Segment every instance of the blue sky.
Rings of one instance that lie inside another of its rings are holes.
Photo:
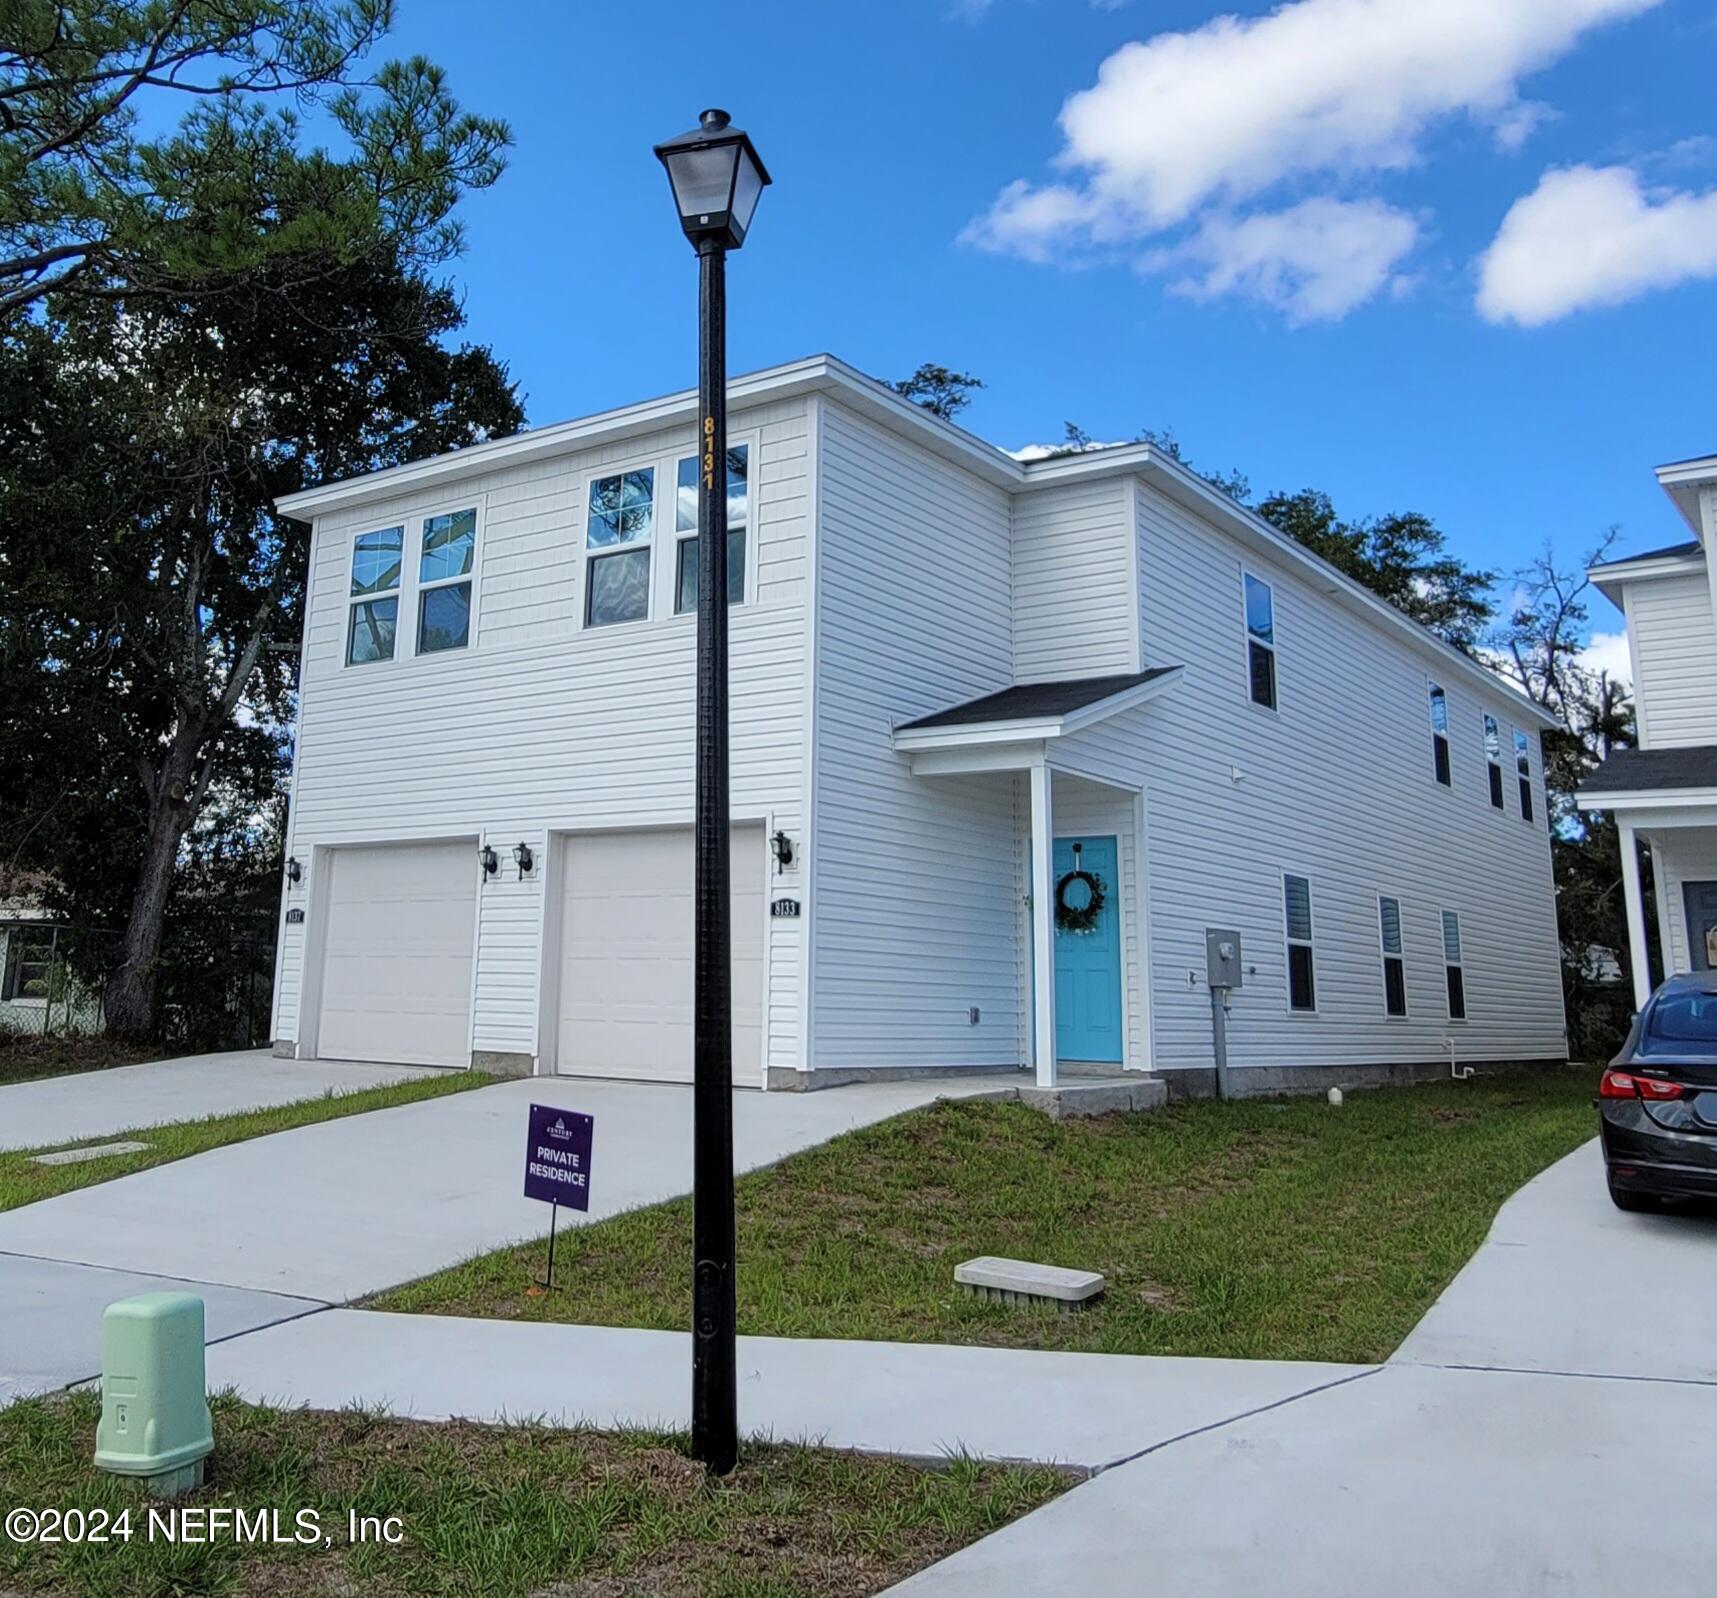
[[[1708,68],[1717,50],[1717,0],[1311,0],[1218,8],[1205,0],[873,0],[864,8],[754,1],[494,5],[403,0],[391,52],[422,51],[445,65],[463,102],[510,119],[517,142],[506,177],[466,206],[469,248],[452,272],[465,293],[471,337],[491,344],[521,381],[535,425],[683,387],[693,379],[693,258],[677,232],[652,146],[718,103],[752,133],[776,180],[730,273],[733,371],[827,349],[885,378],[932,359],[979,374],[988,386],[961,420],[1004,448],[1057,439],[1069,419],[1100,439],[1171,427],[1197,464],[1245,469],[1257,491],[1318,485],[1350,516],[1416,508],[1435,517],[1467,560],[1512,571],[1548,539],[1570,560],[1615,523],[1627,549],[1670,543],[1686,533],[1650,474],[1655,463],[1717,450],[1710,394],[1717,256],[1717,149]]]

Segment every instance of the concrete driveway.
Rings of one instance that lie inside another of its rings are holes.
[[[0,1395],[9,1376],[21,1391],[23,1370],[52,1371],[68,1381],[94,1373],[99,1359],[98,1272],[114,1272],[112,1297],[124,1296],[137,1274],[253,1295],[235,1302],[236,1317],[260,1325],[363,1296],[549,1229],[548,1207],[521,1197],[527,1107],[533,1100],[591,1113],[595,1120],[590,1221],[687,1192],[691,1167],[691,1092],[688,1086],[542,1077],[260,1137],[0,1214]],[[957,1081],[882,1083],[806,1093],[735,1093],[735,1168],[749,1169],[951,1093],[995,1091],[994,1077]],[[40,1309],[27,1323],[9,1308],[24,1302],[26,1282]],[[63,1273],[64,1318],[53,1315],[55,1269]],[[563,1209],[562,1227],[585,1220]]]
[[[56,1145],[149,1126],[229,1114],[363,1089],[430,1073],[418,1067],[337,1062],[303,1062],[277,1059],[264,1049],[198,1055],[0,1087],[0,1151]]]
[[[1155,1447],[893,1590],[903,1598],[971,1598],[1005,1591],[1192,1598],[1258,1591],[1282,1598],[1493,1598],[1503,1594],[1604,1598],[1642,1586],[1666,1598],[1707,1598],[1713,1586],[1710,1554],[1700,1538],[1665,1535],[1665,1528],[1706,1523],[1717,1434],[1717,1376],[1711,1327],[1717,1324],[1717,1222],[1691,1215],[1626,1216],[1609,1205],[1595,1144],[1583,1147],[1530,1183],[1502,1208],[1488,1240],[1393,1359],[1378,1371]]]

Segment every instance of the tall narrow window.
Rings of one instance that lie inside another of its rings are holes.
[[[687,457],[678,462],[675,521],[677,540],[675,613],[694,612],[698,606],[699,548],[697,537],[699,514],[699,457]],[[744,601],[748,520],[748,447],[741,443],[727,450],[727,556],[729,604],[734,606]]]
[[[1308,878],[1285,874],[1284,884],[1289,1000],[1291,1010],[1309,1012],[1316,1010],[1315,969],[1311,892]]]
[[[1487,713],[1483,717],[1483,734],[1491,805],[1500,810],[1505,808],[1503,773],[1501,762],[1501,748],[1499,724],[1495,717]]]
[[[346,663],[352,665],[392,659],[395,651],[404,539],[403,525],[359,534],[354,538],[349,589],[349,621]]]
[[[423,522],[419,577],[419,607],[417,651],[421,654],[465,648],[469,644],[476,526],[476,510],[468,509],[426,517]]]
[[[1450,1020],[1464,1020],[1466,1016],[1466,1003],[1459,917],[1457,912],[1444,910],[1441,914],[1445,961],[1448,1014]]]
[[[1513,734],[1521,817],[1526,822],[1531,823],[1534,819],[1529,735],[1517,727]]]
[[[1273,597],[1270,585],[1246,573],[1243,580],[1248,652],[1249,691],[1253,703],[1272,709],[1277,708],[1277,684],[1276,651],[1273,622]]]
[[[1451,787],[1452,781],[1448,732],[1448,711],[1445,691],[1434,682],[1429,685],[1429,708],[1430,724],[1433,735],[1433,761],[1435,778],[1442,785]]]
[[[1397,898],[1386,896],[1379,896],[1380,938],[1386,1015],[1399,1017],[1407,1015],[1407,1002],[1400,906]]]
[[[654,520],[654,467],[591,479],[588,496],[585,625],[591,627],[645,619],[649,615],[651,554]]]

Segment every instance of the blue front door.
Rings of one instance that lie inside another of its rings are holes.
[[[1057,901],[1055,945],[1055,1015],[1058,1058],[1071,1061],[1122,1063],[1123,1053],[1119,918],[1120,887],[1115,836],[1057,837],[1054,848],[1054,873]],[[1104,902],[1089,931],[1063,929],[1061,906],[1077,915],[1088,911],[1091,900],[1089,885],[1075,874],[1081,871],[1098,882]]]

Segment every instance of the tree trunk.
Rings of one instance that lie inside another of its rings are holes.
[[[155,986],[165,915],[180,848],[201,799],[191,778],[202,729],[183,723],[172,743],[151,795],[149,824],[140,862],[138,879],[120,949],[120,960],[105,984],[103,997],[106,1032],[112,1037],[136,1043],[149,1042],[156,1033]]]

